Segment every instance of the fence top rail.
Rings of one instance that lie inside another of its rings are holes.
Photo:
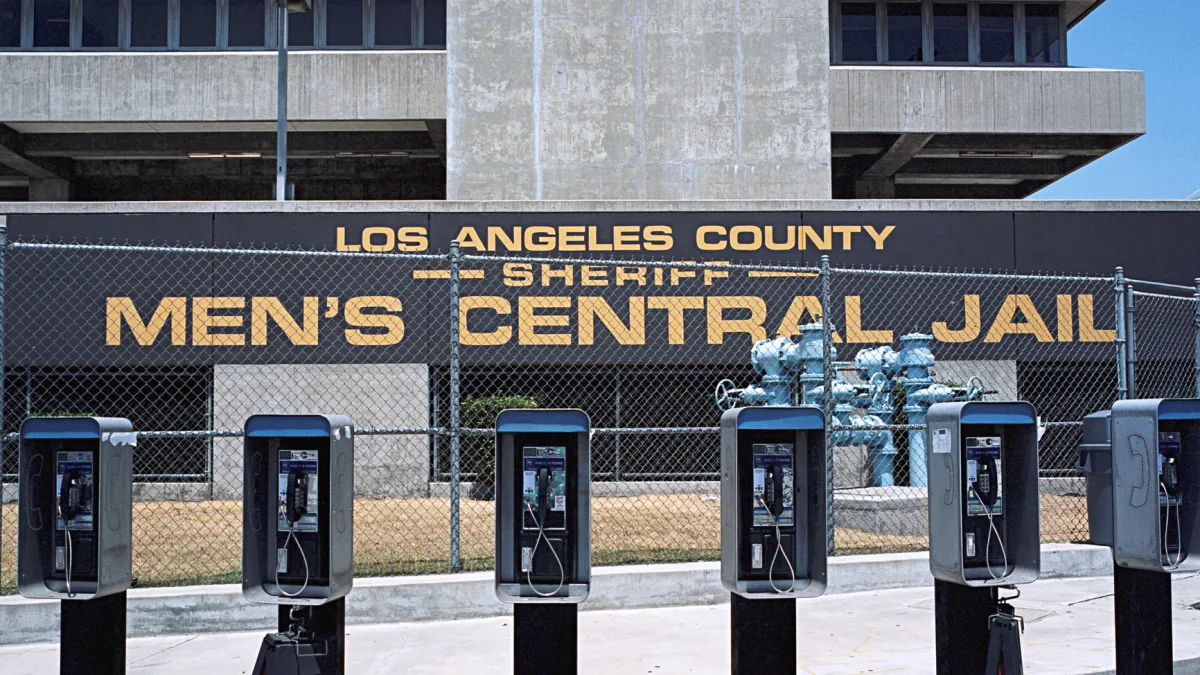
[[[816,277],[821,271],[816,267],[794,266],[769,264],[721,263],[698,261],[671,261],[647,259],[607,259],[522,256],[504,256],[465,254],[460,257],[465,262],[503,263],[505,262],[574,264],[602,266],[679,268],[725,270],[739,270],[794,273],[801,275]]]
[[[833,267],[829,270],[836,274],[846,274],[868,276],[895,277],[929,277],[963,279],[1009,280],[1052,281],[1068,281],[1113,282],[1113,277],[1107,276],[1058,275],[1048,274],[1024,274],[1013,272],[972,272],[936,271],[905,269],[884,269]]]
[[[1189,286],[1137,279],[1127,278],[1126,283],[1134,286],[1141,285],[1149,286],[1162,289],[1180,291],[1195,294],[1198,290],[1196,286]]]
[[[89,244],[19,241],[11,241],[7,246],[11,249],[44,250],[60,250],[115,253],[160,253],[190,255],[245,255],[299,257],[323,257],[352,259],[367,258],[374,258],[404,260],[425,260],[448,261],[448,254],[429,254],[386,252],[352,252],[294,249],[237,248],[149,245]]]
[[[1190,302],[1197,302],[1197,295],[1188,296],[1174,295],[1160,293],[1136,291],[1135,289],[1132,294],[1138,297],[1145,297],[1179,301]]]

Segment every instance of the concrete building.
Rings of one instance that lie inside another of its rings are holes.
[[[502,0],[312,0],[311,11],[290,14],[289,171],[297,199],[644,199],[1021,198],[1145,132],[1143,73],[1088,68],[1069,59],[1069,31],[1103,0],[1036,2],[828,1]],[[273,186],[276,14],[269,0],[0,0],[0,201],[269,200]]]

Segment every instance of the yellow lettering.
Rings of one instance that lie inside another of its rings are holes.
[[[1072,295],[1059,294],[1057,297],[1057,341],[1065,343],[1069,343],[1073,341],[1072,305]]]
[[[607,277],[608,268],[604,266],[583,265],[581,268],[581,285],[586,286],[608,286]]]
[[[776,333],[777,337],[793,337],[799,334],[798,326],[814,323],[822,323],[823,309],[819,299],[815,296],[795,296],[778,327]],[[832,332],[832,339],[834,343],[842,343],[842,338],[835,328]]]
[[[964,311],[964,328],[956,330],[949,329],[946,322],[936,322],[932,324],[932,333],[937,341],[949,343],[957,343],[970,342],[978,337],[981,329],[980,295],[963,295]]]
[[[106,303],[106,345],[117,346],[121,344],[121,325],[122,319],[127,323],[134,338],[139,345],[152,346],[169,319],[171,325],[171,345],[181,346],[186,345],[187,299],[183,297],[164,297],[155,309],[148,323],[143,322],[130,297],[108,297]]]
[[[754,296],[715,296],[707,298],[707,342],[715,345],[724,344],[725,335],[732,333],[744,333],[750,336],[752,343],[766,338],[766,330],[763,325],[767,315],[767,307],[762,298]],[[725,311],[732,309],[749,310],[749,317],[737,319],[725,319]]]
[[[851,343],[878,343],[889,344],[893,342],[894,335],[892,330],[862,330],[861,301],[861,296],[845,296],[845,304],[846,340]]]
[[[530,286],[534,283],[533,265],[530,263],[505,263],[502,268],[503,280],[504,285],[515,287],[525,287]]]
[[[665,251],[670,250],[673,246],[673,240],[672,227],[665,225],[652,225],[645,228],[644,235],[645,241],[644,248],[648,251]]]
[[[623,286],[628,281],[636,282],[640,286],[645,286],[647,283],[647,268],[643,267],[628,267],[618,266],[616,269],[616,281],[618,286]]]
[[[389,252],[395,249],[395,234],[391,228],[387,227],[368,227],[363,230],[362,237],[362,245],[364,249],[369,252]],[[376,235],[382,235],[382,240],[376,241]]]
[[[491,346],[507,344],[511,339],[513,327],[500,325],[490,332],[475,332],[470,330],[469,313],[474,310],[488,309],[499,315],[511,315],[511,304],[507,299],[496,296],[468,296],[460,298],[459,311],[459,340],[461,345],[472,346]]]
[[[410,227],[402,227],[397,230],[397,246],[398,250],[406,252],[420,252],[428,249],[428,237],[425,227],[412,226]]]
[[[1028,295],[1024,294],[1009,294],[1005,299],[994,322],[983,339],[985,343],[998,343],[1005,335],[1014,334],[1027,334],[1034,335],[1039,342],[1053,342],[1054,338]],[[1015,319],[1018,311],[1024,316],[1025,321],[1017,323]]]
[[[357,244],[350,245],[345,242],[345,227],[336,227],[337,245],[336,249],[340,252],[356,252],[360,250],[360,246]]]
[[[749,251],[754,251],[759,250],[762,246],[762,230],[756,226],[752,225],[737,225],[730,229],[730,245],[734,250]],[[748,240],[742,235],[749,235]]]
[[[681,345],[685,343],[685,310],[701,310],[705,308],[704,298],[699,296],[653,296],[648,299],[648,309],[665,309],[668,313],[668,342],[672,345]]]
[[[559,251],[586,251],[586,228],[583,226],[565,226],[560,229],[560,240]]]
[[[461,248],[465,249],[469,248],[478,251],[485,251],[484,243],[477,232],[474,226],[465,226],[460,229],[456,239],[459,243]]]
[[[506,251],[521,251],[520,227],[518,227],[511,235],[505,228],[499,227],[488,227],[488,246],[490,251],[499,251],[498,245],[502,243]]]
[[[640,250],[639,239],[640,227],[636,226],[619,225],[613,227],[613,250],[620,251],[635,251]]]
[[[258,346],[267,345],[268,318],[272,319],[280,327],[287,338],[295,345],[314,346],[318,344],[319,318],[319,298],[314,296],[306,296],[303,301],[303,323],[299,325],[277,297],[253,297],[251,301],[251,344]]]
[[[578,345],[594,345],[594,333],[595,319],[598,318],[608,331],[622,345],[645,345],[645,313],[646,305],[645,298],[640,296],[629,297],[629,324],[624,324],[611,306],[602,297],[584,296],[578,298]]]
[[[574,277],[573,270],[573,265],[564,265],[561,270],[554,269],[552,265],[542,264],[541,269],[542,274],[541,279],[541,286],[547,286],[551,285],[551,279],[556,278],[562,278],[565,286],[572,286]]]
[[[725,227],[718,225],[703,225],[698,228],[696,234],[696,245],[700,250],[713,251],[717,251],[724,250],[728,244],[722,235],[725,231]],[[713,242],[709,242],[708,235],[711,233],[719,236],[718,240]]]
[[[243,297],[193,297],[192,302],[192,342],[194,346],[241,346],[245,344],[245,333],[211,333],[210,328],[242,328],[244,317],[240,315],[211,315],[212,310],[243,309],[246,301]]]
[[[399,314],[403,309],[401,299],[390,296],[361,296],[348,299],[344,305],[346,322],[356,328],[347,328],[344,332],[347,343],[357,346],[384,346],[397,344],[403,339],[405,332],[405,325]],[[363,312],[367,309],[379,309],[383,312]],[[363,328],[375,329],[369,333],[359,329]],[[463,302],[469,298],[462,298]]]
[[[875,245],[875,250],[884,250],[884,242],[888,237],[894,231],[896,226],[892,225],[885,226],[881,231],[872,226],[867,225],[865,228],[866,233],[871,237]]]
[[[527,250],[541,252],[554,250],[555,246],[555,232],[554,228],[547,226],[529,226],[524,229],[524,245]]]
[[[785,226],[781,226],[786,234],[786,239],[782,242],[776,241],[774,234],[777,226],[771,225],[766,227],[767,231],[765,239],[766,248],[773,250],[790,250],[795,248],[795,241],[796,230],[792,225]]]
[[[823,226],[822,231],[822,235],[818,237],[816,228],[812,226],[801,226],[805,236],[801,243],[800,249],[806,249],[806,241],[810,241],[820,250],[832,250],[832,239],[833,235],[829,226]]]
[[[862,230],[862,226],[852,225],[840,225],[832,227],[833,232],[842,235],[842,250],[849,251],[852,247],[852,235]]]
[[[570,307],[572,300],[568,297],[520,297],[518,305],[518,313],[519,331],[518,342],[522,345],[571,345],[571,337],[569,333],[537,333],[537,327],[569,327],[570,317],[564,314],[537,314],[538,309],[565,309]]]
[[[1096,329],[1094,321],[1094,300],[1092,294],[1080,294],[1078,300],[1079,341],[1084,342],[1116,342],[1116,329]]]

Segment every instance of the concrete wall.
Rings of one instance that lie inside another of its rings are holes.
[[[0,122],[230,122],[275,119],[276,56],[273,51],[255,52],[93,54],[85,53],[0,53]],[[436,119],[445,118],[445,51],[371,51],[357,52],[297,52],[289,55],[289,120],[383,120]]]
[[[450,0],[448,11],[448,199],[643,199],[828,198],[830,194],[830,145],[828,121],[828,10],[826,2],[679,0]]]
[[[1076,68],[1006,68],[834,66],[830,73],[830,123],[832,132],[902,133],[907,132],[970,133],[1056,133],[1145,134],[1144,74],[1139,71],[1104,70]]]
[[[427,427],[429,406],[428,367],[422,364],[360,365],[215,365],[213,388],[215,429],[241,429],[249,415],[268,413],[344,413],[352,416],[358,429],[370,427]],[[428,495],[429,441],[425,435],[359,436],[355,438],[355,494],[370,497],[412,497]],[[214,440],[214,474],[213,499],[241,499],[243,477],[242,438],[223,438]]]

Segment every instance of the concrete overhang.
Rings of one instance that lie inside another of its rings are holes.
[[[121,128],[123,124],[165,125],[160,131],[174,131],[170,124],[207,125],[205,131],[248,130],[245,123],[275,120],[276,54],[270,51],[238,52],[0,53],[0,122],[25,131],[135,131]],[[322,131],[354,131],[356,125],[383,120],[440,120],[446,118],[446,56],[444,51],[373,51],[293,52],[289,59],[288,116],[293,125],[320,122]],[[68,130],[54,124],[72,124]]]
[[[1103,0],[1071,0],[1063,3],[1064,7],[1064,13],[1068,28],[1073,27],[1105,1]]]

